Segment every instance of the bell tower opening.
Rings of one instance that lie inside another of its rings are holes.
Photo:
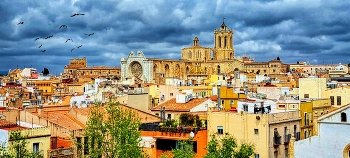
[[[222,23],[219,29],[215,29],[214,32],[214,49],[215,59],[218,60],[222,60],[233,59],[234,57],[233,37],[233,33],[232,29],[227,28],[227,27],[224,20],[226,19],[224,18]]]

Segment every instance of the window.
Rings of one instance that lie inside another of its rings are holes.
[[[40,149],[39,147],[39,143],[33,143],[33,153],[39,153]]]
[[[308,122],[309,122],[307,113],[305,111],[304,116],[304,126],[308,126],[309,125]]]
[[[294,137],[296,137],[296,135],[297,125],[294,125]]]
[[[304,98],[309,98],[309,94],[304,94]]]
[[[334,105],[334,96],[330,96],[331,104],[332,105]]]
[[[217,126],[217,133],[219,134],[223,134],[223,126]]]
[[[347,118],[346,113],[342,112],[341,115],[341,122],[347,122]]]
[[[260,158],[259,154],[255,154],[254,158]]]
[[[254,129],[254,134],[256,135],[260,134],[259,133],[258,129]]]
[[[89,146],[88,141],[89,143],[88,138],[89,137],[84,137],[84,155],[85,155],[89,154]]]
[[[171,114],[168,114],[167,119],[170,120],[171,118]]]
[[[341,96],[337,96],[337,105],[341,105]]]
[[[170,93],[170,96],[173,96],[173,93]]]

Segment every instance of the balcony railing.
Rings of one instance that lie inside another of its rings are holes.
[[[206,129],[206,127],[195,127],[191,126],[181,127],[180,126],[176,127],[160,126],[159,127],[159,123],[145,123],[147,124],[142,124],[139,128],[139,130],[144,131],[154,131],[165,132],[182,133],[188,133],[192,132],[196,133],[201,130],[204,129]]]

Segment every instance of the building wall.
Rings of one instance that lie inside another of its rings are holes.
[[[308,95],[308,98],[318,98],[322,98],[323,95],[321,95],[325,92],[326,88],[326,78],[299,78],[299,98],[307,98],[306,96]]]
[[[134,108],[147,112],[151,112],[150,109],[151,96],[147,93],[142,93],[144,94],[128,94],[128,101],[127,105]]]
[[[330,89],[326,90],[323,94],[323,97],[326,98],[331,98],[332,95],[334,98],[333,105],[331,102],[330,105],[334,106],[338,106],[338,107],[341,106],[345,105],[350,104],[350,100],[349,98],[350,94],[350,90],[349,88],[339,87],[341,88]],[[338,96],[342,97],[341,98],[341,102],[340,105],[336,104],[338,103]]]
[[[159,98],[159,104],[164,102],[170,99],[175,98],[176,98],[176,95],[180,93],[180,89],[179,86],[165,85],[159,85],[159,93],[160,91]]]
[[[266,94],[266,97],[270,99],[279,99],[282,93],[281,91],[281,87],[257,87],[257,93],[261,93]]]
[[[214,111],[210,110],[208,113],[208,141],[210,141],[210,136],[218,132],[218,126],[222,126],[223,130],[223,133],[228,133],[234,136],[239,144],[241,141],[254,144],[255,148],[255,152],[261,157],[269,157],[268,150],[269,135],[268,115],[266,114],[254,114],[240,113],[220,111]],[[260,120],[256,120],[256,116],[260,116]],[[255,129],[258,129],[258,134],[255,134]]]
[[[169,132],[149,131],[142,131],[141,134],[141,136],[151,136],[156,139],[160,139],[179,140],[187,140],[189,137],[190,139],[190,133],[181,133]],[[207,154],[207,150],[206,150],[208,139],[207,141],[208,135],[208,134],[207,130],[203,130],[205,129],[198,131],[198,133],[195,133],[194,137],[193,138],[196,142],[197,140],[197,151],[196,158],[200,158],[205,157],[203,156]],[[157,150],[156,144],[154,141],[154,147],[150,150],[152,150],[152,152],[148,151],[148,153],[152,153],[151,157],[153,158],[157,158],[165,151]]]
[[[301,127],[300,139],[305,139],[313,135],[313,113],[314,115],[313,109],[313,105],[312,101],[301,101],[300,104],[300,111],[301,119],[300,123]]]

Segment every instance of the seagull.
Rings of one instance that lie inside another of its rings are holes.
[[[67,39],[65,43],[66,43],[70,40],[73,42],[73,40],[69,38],[69,39]]]
[[[42,47],[42,43],[40,46],[37,47],[40,48]]]
[[[85,35],[90,36],[94,34],[95,33],[87,34],[85,32]]]
[[[79,48],[83,46],[81,45],[79,46],[76,47]]]
[[[71,51],[72,52],[75,48],[72,48]]]
[[[35,40],[35,41],[41,38],[42,37],[37,37]]]
[[[77,16],[80,15],[86,15],[84,14],[73,13],[75,14],[71,15],[71,17]]]
[[[68,26],[63,24],[64,25],[62,25],[58,28],[61,29],[63,27],[68,28]]]
[[[23,20],[22,22],[20,22],[16,25],[23,24],[24,24]]]
[[[47,51],[45,50],[40,50],[40,52],[44,52],[43,53]]]

